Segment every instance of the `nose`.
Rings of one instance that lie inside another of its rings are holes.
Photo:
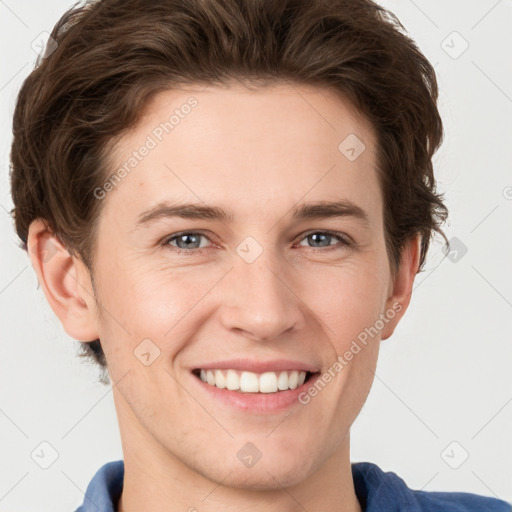
[[[275,259],[263,256],[268,252],[264,251],[256,261],[248,263],[242,259],[235,258],[234,267],[224,281],[221,320],[225,329],[236,331],[245,338],[260,342],[271,341],[302,328],[305,322],[304,311],[306,307],[304,303],[293,290],[293,278],[289,270],[283,270],[283,266],[278,264]]]

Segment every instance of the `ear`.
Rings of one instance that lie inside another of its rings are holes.
[[[388,320],[381,332],[381,341],[390,337],[407,309],[410,302],[414,280],[418,270],[421,251],[421,236],[419,235],[407,241],[402,251],[400,263],[396,274],[390,286],[390,294],[386,302],[386,316]]]
[[[30,224],[27,241],[28,251],[31,263],[50,306],[59,319],[66,333],[73,338],[80,341],[92,341],[99,338],[96,326],[96,303],[88,270],[82,262],[70,254],[66,248],[61,242],[48,228],[42,219],[36,219]]]

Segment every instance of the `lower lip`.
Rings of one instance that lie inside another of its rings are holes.
[[[250,412],[265,413],[279,412],[287,409],[298,402],[298,397],[301,393],[306,392],[311,385],[320,377],[320,374],[314,374],[302,385],[293,390],[280,391],[272,393],[248,393],[237,391],[233,391],[226,389],[221,389],[203,382],[200,378],[193,374],[193,378],[206,393],[211,397],[237,409]]]

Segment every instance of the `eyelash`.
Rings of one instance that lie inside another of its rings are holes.
[[[322,253],[351,247],[355,244],[345,235],[339,233],[327,230],[320,231],[320,230],[306,232],[299,241],[300,242],[312,234],[325,234],[338,239],[342,243],[331,246],[317,248],[309,247],[316,252],[320,252]],[[184,235],[197,235],[202,236],[211,241],[208,236],[201,232],[197,231],[185,231],[173,235],[163,240],[162,244],[163,246],[172,248],[172,250],[178,254],[183,254],[192,255],[192,253],[201,254],[208,248],[196,249],[183,249],[169,245],[170,242]]]

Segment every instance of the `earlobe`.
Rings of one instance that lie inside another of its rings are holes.
[[[30,226],[27,240],[28,252],[31,263],[36,273],[40,285],[50,306],[59,319],[64,329],[68,335],[77,340],[84,341],[99,339],[95,323],[95,302],[90,281],[84,278],[87,273],[77,267],[83,264],[71,255],[56,235],[49,230],[42,219],[35,219]]]
[[[391,317],[381,332],[381,339],[384,340],[390,337],[407,309],[410,302],[415,277],[418,271],[421,252],[421,237],[418,235],[407,242],[403,248],[399,267],[393,282],[393,289],[391,294],[386,301],[386,308],[385,315]]]

